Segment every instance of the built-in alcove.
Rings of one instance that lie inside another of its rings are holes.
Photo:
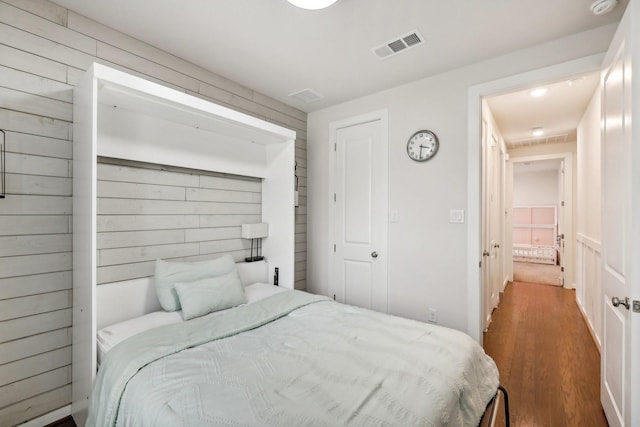
[[[98,158],[102,157],[259,178],[262,184],[261,207],[261,220],[269,224],[269,236],[263,240],[263,253],[268,261],[269,269],[268,277],[272,280],[275,267],[279,268],[279,285],[293,290],[295,253],[294,242],[294,178],[295,132],[288,129],[100,64],[93,64],[74,91],[73,210],[73,360],[72,410],[77,420],[84,420],[96,370],[97,203],[97,180]]]

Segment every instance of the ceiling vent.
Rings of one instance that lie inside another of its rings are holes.
[[[425,43],[425,40],[417,30],[415,30],[405,35],[391,40],[379,46],[375,47],[371,50],[378,58],[385,59],[398,53],[420,45]]]
[[[302,102],[306,103],[310,103],[315,102],[325,97],[312,89],[307,88],[300,91],[289,94],[288,96]]]
[[[527,146],[542,145],[546,144],[563,143],[569,141],[569,133],[560,133],[537,138],[530,138],[519,140],[510,141],[506,141],[507,148],[517,148]]]

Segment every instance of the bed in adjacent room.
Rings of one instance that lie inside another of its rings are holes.
[[[227,278],[210,280],[200,278],[193,282],[205,290],[188,291],[188,285],[178,285],[177,302],[186,302],[181,311],[160,311],[102,327],[98,335],[100,366],[93,391],[87,425],[146,426],[301,426],[376,425],[405,426],[478,425],[486,407],[495,396],[498,385],[498,373],[495,365],[478,344],[462,332],[341,304],[324,297],[262,283],[252,283],[252,278],[238,279],[234,272],[217,275]],[[207,302],[207,297],[225,301],[222,305]],[[242,297],[228,296],[242,290]]]

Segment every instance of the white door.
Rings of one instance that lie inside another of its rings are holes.
[[[632,121],[637,120],[640,110],[637,106],[632,111],[632,102],[640,102],[639,78],[632,79],[631,71],[632,59],[638,60],[639,47],[640,3],[631,1],[607,56],[607,67],[603,74],[603,109],[602,190],[603,214],[602,243],[603,331],[601,382],[601,401],[610,426],[640,426],[640,312],[640,306],[634,309],[640,302],[640,184],[640,126],[632,126]]]
[[[387,138],[384,131],[386,127],[380,119],[336,128],[335,160],[336,170],[334,202],[334,275],[333,286],[334,298],[338,301],[387,313],[387,229],[388,195],[388,159]]]
[[[565,216],[565,169],[564,171],[565,161],[561,161],[558,173],[558,207],[556,219],[558,226],[556,236],[556,245],[558,250],[559,262],[561,269],[561,282],[563,286],[565,283],[565,277],[564,273],[565,267],[565,254],[564,250],[565,246],[565,238],[568,233],[566,233]]]
[[[501,288],[501,278],[503,274],[502,249],[502,222],[503,218],[502,197],[502,190],[503,162],[502,151],[493,132],[490,139],[490,177],[489,204],[490,240],[489,244],[491,269],[490,276],[491,290],[490,294],[491,312],[499,304],[499,295]]]
[[[499,300],[501,265],[500,247],[501,239],[501,201],[502,171],[501,152],[498,142],[487,123],[483,120],[482,156],[483,178],[482,188],[483,192],[482,202],[483,208],[483,259],[482,263],[483,285],[483,330],[487,329],[490,323],[493,310],[498,304]]]

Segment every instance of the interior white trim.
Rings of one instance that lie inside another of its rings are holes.
[[[481,270],[478,265],[482,258],[481,239],[481,159],[481,113],[482,97],[512,91],[525,89],[529,87],[538,86],[572,76],[600,70],[606,53],[601,53],[539,69],[472,86],[468,90],[468,110],[467,185],[467,204],[468,216],[467,239],[467,285],[468,289],[467,298],[467,333],[482,344],[482,285]]]

